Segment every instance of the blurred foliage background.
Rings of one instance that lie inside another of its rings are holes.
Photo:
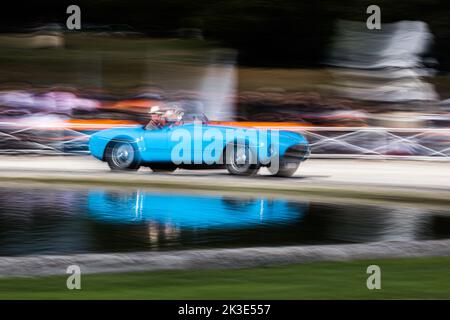
[[[449,2],[441,0],[376,1],[356,0],[335,1],[331,0],[304,1],[294,0],[220,0],[216,1],[204,0],[139,0],[129,1],[125,0],[73,1],[51,1],[46,0],[37,2],[11,2],[0,11],[1,32],[13,32],[25,27],[42,24],[59,23],[64,26],[67,18],[66,9],[69,4],[78,4],[82,9],[82,28],[91,25],[107,25],[112,28],[136,30],[155,37],[169,37],[181,28],[192,28],[201,29],[206,39],[218,41],[223,45],[237,49],[239,53],[238,61],[240,65],[257,66],[307,67],[319,66],[327,49],[337,19],[363,21],[367,20],[366,7],[374,3],[381,7],[382,23],[404,20],[420,20],[428,23],[435,38],[431,54],[439,61],[438,70],[447,72],[450,68],[450,35]]]

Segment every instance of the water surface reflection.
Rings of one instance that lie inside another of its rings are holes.
[[[124,251],[232,247],[345,243],[355,243],[390,240],[408,240],[450,238],[450,215],[446,212],[433,211],[405,206],[381,206],[331,204],[312,202],[302,199],[291,201],[283,199],[270,199],[256,196],[250,198],[159,193],[138,190],[121,192],[99,189],[23,189],[2,187],[0,195],[0,255],[53,254],[65,254],[87,252],[120,252]]]

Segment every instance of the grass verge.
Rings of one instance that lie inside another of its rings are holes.
[[[82,290],[67,290],[65,276],[58,276],[31,278],[0,278],[0,299],[450,299],[450,257],[436,258],[392,259],[388,260],[316,263],[262,268],[218,270],[201,270],[142,272],[115,274],[82,275],[81,282]],[[369,276],[365,271],[370,264],[375,264],[381,267],[381,290],[367,290],[366,281]]]

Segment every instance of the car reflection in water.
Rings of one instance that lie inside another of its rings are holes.
[[[127,224],[147,222],[166,226],[177,229],[235,229],[246,228],[273,223],[284,223],[301,218],[308,209],[308,203],[297,203],[294,211],[289,202],[284,200],[272,200],[264,198],[244,199],[234,198],[192,195],[175,195],[140,191],[129,193],[110,192],[102,190],[94,190],[89,192],[88,199],[88,206],[91,217],[104,222]]]
[[[376,205],[351,203],[347,204],[316,202],[287,201],[281,198],[273,199],[256,197],[252,198],[194,195],[186,195],[148,192],[140,190],[124,190],[114,191],[97,188],[93,189],[68,188],[60,189],[0,187],[0,256],[14,256],[21,255],[125,252],[155,250],[171,250],[229,248],[269,246],[340,244],[349,243],[363,243],[381,241],[403,241],[445,239],[450,239],[450,216],[448,210],[417,207],[408,204]]]

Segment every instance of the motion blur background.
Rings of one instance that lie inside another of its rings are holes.
[[[91,133],[106,128],[147,122],[149,107],[176,103],[191,112],[203,112],[213,121],[238,122],[242,125],[272,128],[286,128],[304,133],[311,143],[314,157],[433,157],[448,158],[450,154],[450,12],[448,2],[435,0],[377,1],[346,0],[342,1],[247,0],[209,1],[158,0],[142,1],[105,0],[68,2],[63,1],[15,2],[3,7],[0,13],[0,154],[87,154],[86,142]],[[81,7],[81,30],[68,30],[66,9],[71,3]],[[368,30],[366,8],[374,3],[381,8],[381,30]]]

